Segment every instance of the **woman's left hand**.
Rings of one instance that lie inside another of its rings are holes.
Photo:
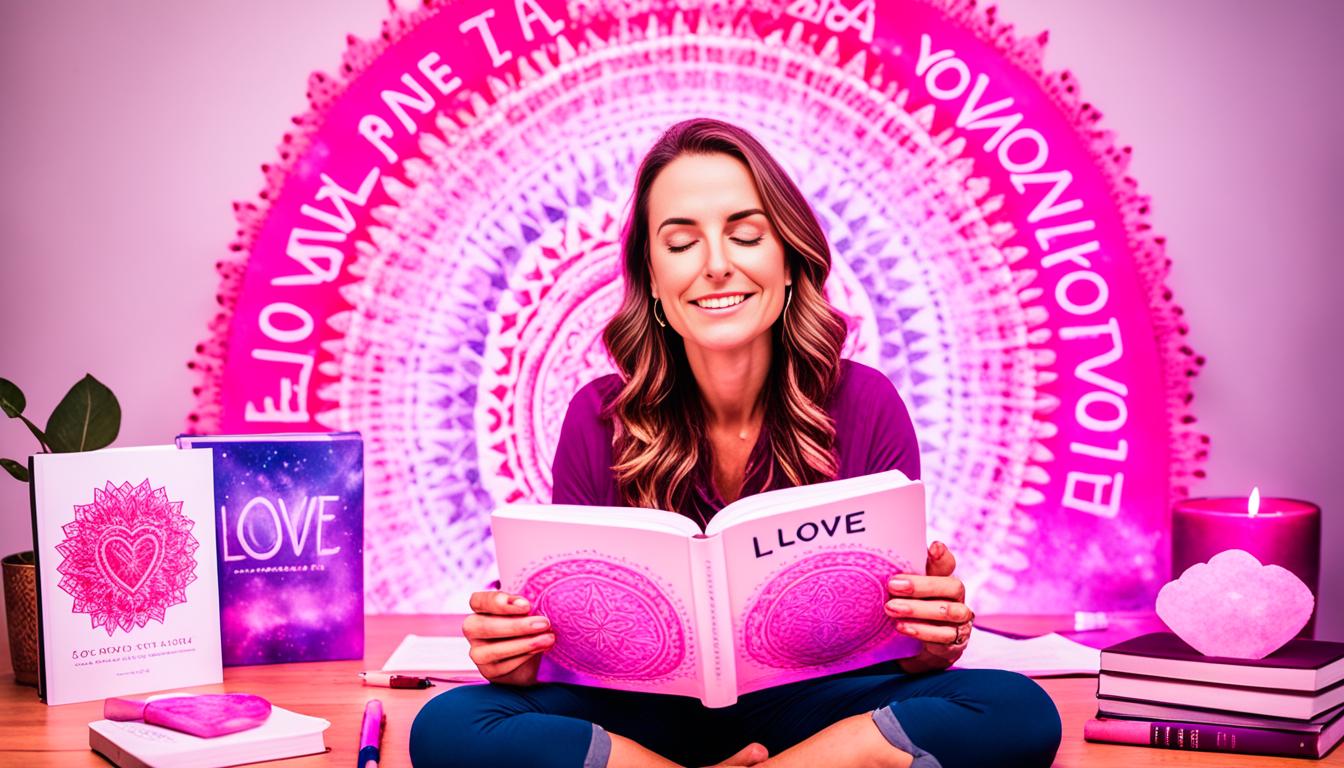
[[[955,558],[943,542],[934,541],[929,547],[926,568],[927,575],[897,574],[888,581],[888,588],[891,598],[885,603],[884,612],[898,622],[898,631],[921,640],[922,648],[915,657],[900,660],[899,665],[908,673],[914,674],[948,668],[960,658],[970,636],[973,613],[965,603],[965,589],[963,583],[952,575],[956,564]]]

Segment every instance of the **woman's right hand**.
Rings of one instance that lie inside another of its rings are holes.
[[[463,620],[462,630],[470,645],[470,657],[485,678],[491,682],[521,686],[534,685],[542,653],[554,644],[555,637],[547,617],[528,615],[531,606],[524,597],[500,591],[484,591],[471,594],[469,605],[474,612]]]

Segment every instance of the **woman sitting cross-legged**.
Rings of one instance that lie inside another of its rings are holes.
[[[638,170],[632,210],[623,234],[624,301],[604,332],[604,342],[620,373],[598,379],[577,392],[566,414],[554,464],[554,503],[677,509],[702,524],[735,498],[768,490],[899,469],[913,479],[920,475],[918,448],[910,417],[890,381],[875,369],[839,358],[847,326],[822,293],[831,264],[829,247],[813,211],[780,166],[749,133],[723,122],[701,119],[676,124],[659,139]],[[464,627],[473,659],[490,684],[455,688],[427,702],[411,731],[411,756],[416,766],[460,766],[585,768],[684,765],[1002,767],[1048,766],[1061,741],[1059,712],[1039,686],[1019,674],[989,670],[949,670],[967,645],[972,617],[951,551],[934,541],[923,574],[879,574],[890,586],[883,609],[900,630],[923,642],[918,656],[749,693],[729,707],[710,709],[693,699],[536,681],[539,659],[556,641],[549,625],[521,596],[496,591],[474,593]]]

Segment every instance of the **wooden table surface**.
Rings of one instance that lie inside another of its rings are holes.
[[[326,734],[328,753],[285,761],[285,766],[354,766],[361,715],[366,700],[379,697],[385,705],[387,726],[382,745],[383,767],[409,766],[408,739],[410,725],[423,702],[446,688],[438,687],[420,691],[362,687],[356,674],[379,667],[406,634],[437,635],[458,633],[461,617],[389,615],[367,617],[365,661],[330,662],[225,668],[223,685],[184,689],[197,692],[246,692],[261,695],[282,707],[329,720],[333,724]],[[49,766],[107,766],[105,761],[88,749],[88,723],[101,717],[102,701],[49,707],[39,702],[34,688],[14,685],[11,672],[0,677],[0,765]],[[1158,765],[1281,768],[1301,768],[1306,765],[1344,766],[1344,749],[1337,749],[1323,761],[1173,751],[1087,743],[1082,738],[1083,723],[1095,714],[1095,676],[1043,679],[1039,681],[1061,710],[1064,737],[1055,765],[1070,768],[1139,768]],[[986,616],[985,625],[1049,630],[1051,620],[1025,617],[994,621]]]

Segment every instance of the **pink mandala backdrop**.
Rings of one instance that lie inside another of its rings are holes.
[[[1168,262],[1146,222],[1147,202],[1124,172],[1128,151],[1116,147],[1068,74],[1042,71],[1042,38],[1020,39],[993,14],[964,0],[826,0],[695,6],[676,2],[469,1],[392,13],[379,38],[352,41],[339,75],[310,78],[312,109],[284,141],[259,202],[240,205],[236,258],[222,262],[221,312],[193,364],[203,373],[193,430],[359,429],[367,440],[367,609],[421,612],[454,606],[491,577],[488,513],[499,503],[549,499],[549,470],[566,404],[581,384],[612,369],[597,339],[620,294],[616,239],[637,161],[661,130],[679,119],[705,114],[745,125],[781,159],[813,204],[832,243],[836,268],[827,294],[853,321],[846,354],[886,372],[910,406],[919,433],[933,534],[953,542],[977,609],[1117,608],[1147,604],[1166,576],[1167,501],[1200,472],[1204,449],[1187,405],[1197,364],[1164,281]]]

